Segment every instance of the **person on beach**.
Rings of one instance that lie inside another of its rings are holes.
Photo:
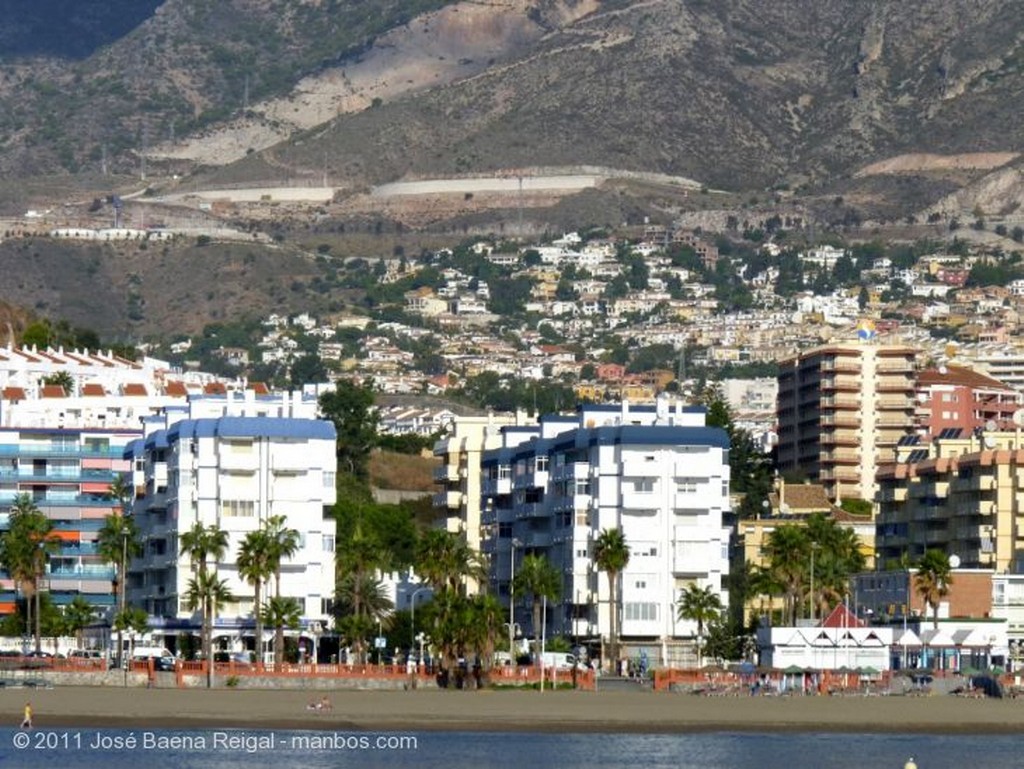
[[[333,707],[330,699],[326,695],[323,696],[318,705],[318,709],[322,711],[332,711]]]
[[[23,719],[20,726],[21,729],[31,729],[33,725],[32,720],[33,713],[31,703],[27,701],[24,707]]]

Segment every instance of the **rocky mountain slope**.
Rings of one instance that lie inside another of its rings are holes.
[[[52,56],[55,45],[19,46],[0,36],[0,169],[8,174],[95,169],[103,163],[137,167],[142,150],[182,171],[194,164],[231,164],[211,181],[328,172],[341,183],[383,182],[403,177],[587,164],[691,177],[713,186],[742,190],[773,186],[801,190],[835,184],[868,164],[906,153],[1016,152],[1024,135],[1016,110],[1024,83],[1024,30],[1002,0],[935,0],[926,4],[848,2],[841,0],[502,0],[456,3],[439,0],[223,0],[166,0],[130,32],[90,52],[85,44],[63,58]],[[42,0],[36,6],[59,6],[62,0]]]

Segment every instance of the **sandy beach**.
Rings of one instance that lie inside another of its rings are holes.
[[[600,732],[795,731],[930,733],[1015,733],[1024,730],[1024,701],[967,699],[948,696],[912,697],[712,697],[650,692],[418,691],[329,691],[333,709],[329,712],[309,711],[306,706],[320,698],[324,691],[131,689],[69,687],[46,690],[0,690],[0,708],[10,725],[17,726],[26,699],[33,703],[37,728],[68,727],[162,727],[192,729],[222,727],[253,729],[285,728],[366,731],[424,731],[435,730]]]

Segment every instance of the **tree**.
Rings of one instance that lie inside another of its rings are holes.
[[[126,607],[115,615],[113,623],[113,628],[118,631],[119,639],[125,631],[134,634],[143,635],[149,631],[148,618],[148,614],[144,609],[137,607]]]
[[[53,385],[60,386],[67,395],[74,395],[75,385],[75,380],[67,370],[63,370],[42,378],[43,385]]]
[[[281,597],[281,571],[282,561],[293,556],[298,552],[301,538],[297,530],[286,526],[286,518],[282,515],[269,516],[264,525],[264,529],[268,542],[269,563],[275,580],[275,597]]]
[[[486,567],[479,554],[474,551],[456,534],[437,529],[432,529],[423,533],[417,546],[416,570],[434,590],[429,616],[432,638],[440,650],[442,686],[446,685],[449,675],[462,651],[469,645],[472,637],[470,602],[466,595],[466,581],[486,579]]]
[[[189,580],[185,598],[190,611],[201,611],[203,653],[207,666],[207,686],[212,689],[214,664],[212,648],[212,627],[214,615],[228,602],[234,600],[226,581],[218,578],[216,572],[210,572],[202,567],[194,578]]]
[[[273,575],[274,571],[271,561],[271,542],[264,527],[257,530],[248,532],[240,545],[237,557],[237,566],[240,577],[253,586],[254,590],[253,614],[255,622],[255,650],[257,667],[261,668],[264,661],[262,594],[264,584]]]
[[[112,513],[105,517],[104,524],[97,536],[97,551],[103,562],[111,564],[115,569],[116,576],[114,585],[117,591],[117,614],[126,610],[126,577],[127,565],[131,558],[142,556],[143,549],[133,517],[127,514],[128,503],[135,494],[126,475],[121,474],[115,477],[108,490],[108,495],[120,502],[121,511]],[[123,661],[123,631],[118,630],[117,665],[121,665]]]
[[[8,530],[0,537],[0,563],[26,598],[26,609],[31,610],[30,600],[35,599],[34,623],[35,651],[41,650],[41,627],[39,585],[48,555],[57,551],[61,542],[53,534],[53,521],[40,511],[29,494],[18,494],[11,505]],[[27,631],[32,625],[33,612],[27,611]]]
[[[70,603],[66,605],[64,610],[65,624],[69,632],[74,633],[76,640],[76,647],[83,648],[83,632],[96,618],[96,608],[89,603],[83,596],[77,595]]]
[[[558,570],[543,555],[529,554],[524,557],[515,575],[514,592],[520,594],[530,593],[531,598],[535,657],[539,662],[540,654],[540,640],[545,619],[542,615],[542,607],[544,599],[553,600],[557,599],[561,592],[561,577]]]
[[[695,584],[691,584],[682,593],[679,598],[677,612],[678,619],[697,622],[697,638],[698,668],[702,668],[702,647],[705,626],[718,620],[724,608],[719,596],[710,585],[700,588]]]
[[[933,611],[933,628],[938,629],[938,612],[941,601],[948,594],[953,581],[949,561],[944,552],[936,549],[928,549],[917,564],[917,573],[915,577],[915,585],[918,593]]]
[[[275,596],[268,600],[264,608],[264,622],[275,628],[274,649],[275,669],[283,663],[284,657],[284,628],[294,629],[299,628],[302,612],[301,606],[295,598]]]
[[[200,521],[196,521],[190,529],[182,534],[180,540],[180,553],[188,556],[194,570],[200,575],[205,575],[209,572],[207,560],[212,557],[215,564],[222,560],[227,550],[228,534],[213,523],[205,527]]]
[[[374,394],[372,390],[344,380],[338,380],[333,391],[321,394],[319,402],[320,409],[325,418],[333,422],[337,433],[337,454],[339,468],[362,480],[368,478],[368,464],[370,453],[376,444],[378,418],[374,407]]]
[[[481,663],[483,677],[482,684],[489,682],[497,640],[502,632],[507,616],[505,609],[494,595],[487,594],[481,594],[473,597],[471,627],[473,631],[472,640]]]
[[[376,627],[388,628],[393,617],[394,605],[389,597],[383,584],[374,573],[353,571],[342,576],[338,583],[336,593],[336,609],[338,620],[338,628],[353,647],[358,659],[365,663],[366,647],[366,640]]]
[[[607,574],[609,589],[610,623],[609,632],[609,655],[611,663],[610,668],[615,671],[618,661],[618,648],[619,620],[621,613],[618,579],[628,564],[630,557],[630,549],[620,528],[604,529],[594,542],[593,558],[598,570],[603,571]]]
[[[802,594],[806,573],[804,564],[808,563],[810,550],[810,542],[803,527],[793,524],[785,524],[777,527],[769,534],[764,549],[773,582],[781,588],[784,598],[784,621],[788,624],[795,624],[800,596]]]

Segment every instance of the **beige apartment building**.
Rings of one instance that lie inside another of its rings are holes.
[[[939,438],[927,444],[910,438],[899,450],[899,461],[882,468],[879,473],[880,488],[876,546],[879,569],[898,568],[902,559],[915,561],[928,549],[937,549],[957,558],[961,567],[1018,573],[1024,570],[1024,453],[1021,430],[996,432],[976,431],[963,436]]]
[[[837,503],[844,498],[874,499],[877,488],[875,477],[880,465],[894,461],[897,442],[914,431],[916,350],[910,347],[867,343],[835,343],[817,348],[780,363],[777,409],[778,427],[778,466],[781,472],[803,470],[807,479],[822,484],[829,498]]]
[[[434,479],[441,489],[433,496],[433,506],[436,512],[435,526],[460,535],[475,552],[481,551],[481,456],[484,451],[501,446],[501,427],[527,424],[526,413],[508,414],[488,414],[483,416],[459,416],[453,419],[446,436],[435,443],[432,454],[441,459],[441,466],[435,470]],[[468,586],[471,592],[475,592],[477,588],[475,583]]]

